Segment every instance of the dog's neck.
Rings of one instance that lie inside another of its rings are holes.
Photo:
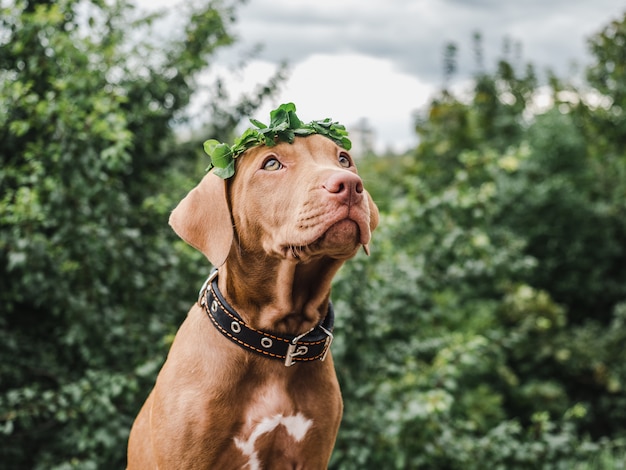
[[[253,328],[297,335],[307,331],[319,324],[327,313],[332,279],[344,261],[325,257],[315,258],[306,263],[300,263],[295,260],[282,260],[262,255],[251,257],[249,252],[243,256],[233,250],[227,261],[219,270],[218,285],[226,299],[246,322]]]

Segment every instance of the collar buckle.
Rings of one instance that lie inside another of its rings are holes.
[[[306,355],[308,352],[308,346],[303,345],[298,346],[298,342],[302,338],[310,333],[315,328],[311,328],[311,329],[300,335],[293,338],[288,346],[284,363],[286,367],[289,367],[295,363],[294,357],[299,356]]]
[[[298,345],[298,342],[316,328],[320,328],[327,336],[324,345],[324,349],[322,354],[319,359],[321,361],[325,360],[334,337],[330,331],[321,325],[312,328],[308,331],[292,339],[287,349],[284,365],[288,367],[292,366],[296,361],[294,357],[306,355],[308,352],[308,347],[305,345]]]
[[[320,325],[319,324],[319,328],[327,335],[326,341],[325,339],[324,351],[321,357],[320,356],[320,361],[324,362],[330,349],[330,347],[334,339],[332,332]]]
[[[201,307],[207,305],[207,292],[210,285],[212,281],[216,278],[218,274],[218,270],[214,268],[204,283],[201,288],[198,295],[198,303]]]

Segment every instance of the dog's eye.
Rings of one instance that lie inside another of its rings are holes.
[[[345,168],[349,168],[352,164],[350,159],[347,155],[342,153],[342,154],[339,155],[338,160],[341,166]]]
[[[276,171],[282,169],[283,167],[282,163],[281,163],[275,158],[270,158],[264,163],[263,168],[264,170],[269,171]]]

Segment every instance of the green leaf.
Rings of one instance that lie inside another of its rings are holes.
[[[264,129],[267,128],[267,125],[255,119],[250,119],[249,121],[254,125],[260,129]]]
[[[292,102],[284,104],[283,104],[279,106],[279,109],[283,109],[286,112],[291,112],[295,113],[296,111],[296,107],[294,103]]]
[[[295,138],[295,133],[293,130],[287,129],[278,133],[278,141],[284,141],[292,144]]]
[[[286,122],[287,122],[288,116],[287,112],[283,109],[279,107],[270,113],[270,123],[269,128],[275,128]]]
[[[207,155],[211,156],[216,146],[221,145],[221,143],[220,142],[214,139],[209,139],[211,140],[206,140],[203,144],[203,146],[204,150]]]
[[[211,161],[215,167],[220,168],[226,168],[233,159],[232,154],[231,148],[226,144],[220,144],[213,149],[211,156]]]
[[[346,150],[350,150],[352,146],[352,144],[350,140],[346,137],[342,137],[340,141],[342,143],[338,144]]]
[[[296,129],[301,128],[303,124],[298,117],[295,112],[295,107],[294,110],[288,112],[289,127],[292,129]]]
[[[307,128],[299,128],[294,131],[295,136],[299,136],[303,137],[311,135],[315,133],[313,129]]]
[[[219,176],[220,178],[227,179],[233,176],[235,172],[235,161],[236,160],[232,159],[231,160],[227,166],[223,168],[216,168],[213,170],[215,175]]]
[[[247,149],[260,144],[263,139],[261,134],[258,130],[249,128],[243,133],[241,137],[236,140],[233,146],[233,153],[237,156],[242,153]]]

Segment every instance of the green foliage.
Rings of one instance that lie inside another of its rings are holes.
[[[249,128],[230,146],[212,138],[204,142],[205,153],[210,156],[211,161],[206,171],[215,168],[214,173],[223,179],[227,179],[233,176],[235,171],[235,159],[247,150],[260,145],[271,147],[280,142],[293,143],[295,137],[303,137],[315,134],[323,135],[347,150],[351,148],[351,142],[347,137],[347,132],[344,126],[327,118],[323,120],[313,121],[307,124],[303,123],[296,115],[296,108],[293,102],[281,105],[270,113],[270,124],[266,125],[255,119],[249,120],[257,129]]]
[[[416,116],[416,130],[420,138],[420,143],[417,151],[420,157],[413,163],[419,167],[414,171],[418,174],[427,174],[430,187],[449,183],[459,165],[458,157],[463,151],[483,149],[505,152],[509,147],[520,143],[523,133],[527,106],[531,104],[537,85],[537,81],[533,68],[529,65],[522,73],[513,68],[508,62],[502,59],[493,75],[482,73],[476,76],[473,93],[469,103],[457,98],[445,89],[432,101],[426,113]]]
[[[493,74],[481,73],[476,79],[473,96],[462,101],[444,91],[417,122],[421,141],[413,156],[371,158],[359,168],[383,215],[375,236],[370,259],[359,258],[343,267],[334,289],[338,319],[335,353],[345,401],[345,414],[331,468],[476,468],[623,468],[623,439],[626,434],[625,370],[623,361],[626,266],[624,193],[626,153],[621,145],[599,144],[595,132],[602,133],[601,120],[619,110],[585,104],[590,89],[578,91],[553,81],[555,105],[543,114],[530,117],[536,83],[530,67],[522,75],[503,60]],[[622,50],[605,41],[601,63],[618,63]],[[612,25],[601,35],[617,38],[625,21]],[[563,106],[563,96],[570,96],[569,106]]]
[[[200,155],[198,151],[179,153],[182,146],[175,141],[172,125],[181,122],[194,90],[196,74],[205,69],[216,50],[232,42],[229,30],[232,7],[223,2],[183,10],[187,16],[179,37],[163,45],[139,41],[139,37],[151,38],[152,17],[140,18],[126,1],[109,3],[72,0],[45,2],[15,0],[0,7],[0,376],[0,465],[4,468],[124,468],[127,435],[133,419],[151,387],[175,331],[194,296],[194,280],[203,278],[206,261],[169,232],[166,220],[171,209],[202,172],[190,174]],[[175,171],[186,166],[184,180]]]

